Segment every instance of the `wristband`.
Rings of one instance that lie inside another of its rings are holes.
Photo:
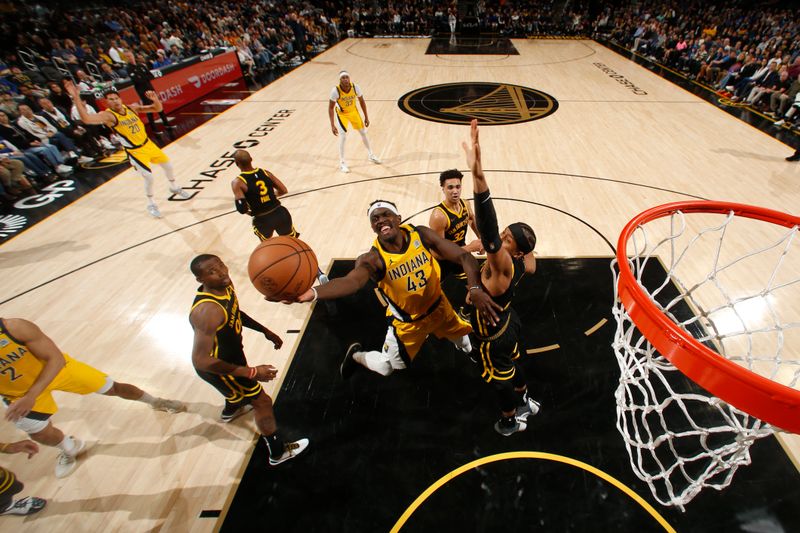
[[[255,377],[257,374],[257,369],[254,367],[247,367],[248,369],[248,378],[251,379],[255,378]]]
[[[5,453],[10,444],[8,443],[3,443],[1,444],[0,445],[0,451],[1,453]]]
[[[318,297],[317,291],[315,287],[311,287],[311,291],[312,291],[314,296],[312,300],[312,302],[317,301]]]
[[[468,288],[468,291],[472,291],[473,290],[478,289],[482,290],[482,287],[480,285],[476,285]]]

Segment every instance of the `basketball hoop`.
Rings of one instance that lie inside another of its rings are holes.
[[[623,436],[635,474],[648,483],[655,498],[663,504],[682,508],[706,486],[720,490],[729,485],[738,466],[750,464],[749,447],[757,440],[782,430],[800,434],[800,306],[800,251],[790,252],[800,224],[800,218],[771,210],[733,203],[692,201],[661,205],[639,214],[624,227],[618,242],[617,259],[611,263],[615,276],[615,300],[613,312],[617,325],[613,347],[622,373],[617,391],[617,427]]]

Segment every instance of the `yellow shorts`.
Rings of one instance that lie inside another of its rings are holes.
[[[339,121],[340,128],[344,131],[348,131],[348,126],[356,130],[360,130],[364,128],[364,123],[358,111],[346,112],[348,113],[341,112],[337,112],[337,116]]]
[[[152,140],[148,139],[146,143],[142,147],[133,149],[126,149],[129,159],[134,167],[140,168],[151,172],[151,163],[159,164],[168,162],[169,158]]]
[[[32,411],[50,415],[54,414],[58,408],[52,396],[52,391],[61,391],[84,395],[99,392],[107,382],[107,375],[88,365],[72,358],[64,353],[66,364],[50,384],[36,399]],[[12,402],[18,398],[6,396],[6,399]]]
[[[418,321],[412,322],[404,322],[394,319],[392,324],[398,341],[403,344],[410,359],[414,359],[428,335],[432,334],[439,338],[456,339],[473,332],[471,326],[458,316],[445,296],[443,295],[437,308],[428,316]]]

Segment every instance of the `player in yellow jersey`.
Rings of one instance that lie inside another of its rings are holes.
[[[169,189],[172,194],[184,200],[191,198],[190,194],[176,183],[173,168],[167,156],[147,135],[144,124],[137,113],[160,113],[163,107],[155,91],[148,91],[147,96],[154,103],[147,105],[135,104],[125,105],[116,90],[109,90],[104,94],[109,108],[91,115],[80,97],[80,91],[70,80],[64,80],[64,88],[71,97],[84,124],[104,125],[114,130],[122,140],[124,148],[131,164],[144,179],[144,186],[147,199],[147,211],[152,217],[161,218],[161,213],[154,200],[152,164],[160,164],[170,183]]]
[[[375,281],[389,304],[387,314],[391,319],[382,351],[361,351],[361,345],[357,343],[350,346],[340,368],[344,378],[351,373],[354,361],[385,376],[397,370],[406,368],[417,354],[429,334],[452,341],[457,348],[468,354],[471,350],[469,335],[472,327],[457,315],[441,289],[439,266],[432,253],[461,265],[472,288],[472,300],[476,307],[488,316],[495,316],[499,308],[480,287],[478,263],[474,257],[453,243],[442,238],[428,227],[403,224],[397,208],[392,202],[377,200],[369,206],[368,215],[372,229],[378,235],[371,249],[357,258],[354,269],[345,276],[311,289],[300,296],[297,301],[308,302],[318,299],[334,299],[355,293],[371,279]]]
[[[367,129],[370,124],[367,108],[363,95],[359,86],[351,82],[349,73],[342,70],[339,74],[339,84],[331,90],[329,102],[329,115],[331,130],[334,135],[339,137],[340,171],[346,173],[350,171],[345,159],[345,145],[348,129],[355,129],[361,136],[364,144],[368,151],[368,160],[379,165],[381,161],[373,154],[367,134]],[[360,105],[363,115],[363,121],[356,105],[356,100]]]
[[[181,402],[154,397],[133,385],[115,381],[104,373],[61,352],[54,342],[33,323],[25,319],[0,319],[0,394],[6,407],[5,418],[27,433],[36,442],[57,448],[61,451],[55,469],[56,477],[62,478],[70,474],[76,466],[76,457],[84,451],[85,444],[79,439],[65,435],[51,423],[50,418],[58,409],[52,395],[53,390],[84,395],[94,393],[147,403],[154,409],[173,413],[186,410]]]

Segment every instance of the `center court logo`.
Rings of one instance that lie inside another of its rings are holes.
[[[471,120],[478,119],[480,125],[501,125],[521,123],[545,118],[558,110],[558,103],[552,96],[537,90],[512,84],[480,82],[452,83],[426,87],[414,90],[401,97],[398,102],[400,109],[412,116],[425,120],[449,124],[469,124]]]

